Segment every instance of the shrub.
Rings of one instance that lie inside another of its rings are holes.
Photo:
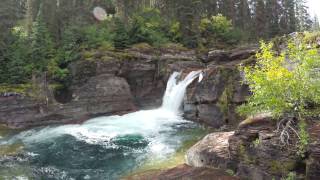
[[[168,35],[170,40],[173,42],[181,42],[182,40],[181,26],[179,22],[175,21],[174,21],[172,22],[171,22],[169,29]]]
[[[153,45],[159,45],[168,42],[168,39],[165,34],[165,23],[160,15],[160,11],[158,9],[154,9],[146,8],[148,9],[144,9],[141,13],[138,13],[134,15],[130,22],[131,26],[129,32],[130,42],[131,44],[135,44],[143,42]]]
[[[287,113],[301,119],[306,116],[317,114],[317,111],[320,104],[320,56],[316,48],[309,48],[303,43],[299,44],[289,43],[286,51],[279,55],[276,54],[272,49],[272,43],[268,44],[261,42],[261,52],[257,54],[257,62],[255,65],[247,67],[242,67],[241,69],[245,74],[245,82],[249,85],[253,95],[249,98],[247,103],[240,107],[239,110],[242,114],[247,114],[251,115],[263,112],[270,112],[275,116],[279,116]]]
[[[201,44],[205,46],[212,46],[218,44],[235,44],[239,42],[244,34],[241,30],[233,28],[231,20],[229,20],[224,16],[220,14],[216,15],[218,16],[213,16],[210,18],[205,18],[201,19],[200,25],[201,39]]]
[[[113,35],[109,29],[108,27],[109,23],[107,20],[105,23],[93,25],[83,28],[81,33],[83,37],[83,41],[82,44],[84,48],[96,48],[102,45],[107,42],[109,43],[112,42],[113,36]]]

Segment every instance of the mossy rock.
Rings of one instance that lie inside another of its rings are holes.
[[[274,174],[281,174],[285,175],[294,170],[296,166],[296,162],[294,161],[285,161],[273,160],[271,162],[270,160],[269,166],[270,168],[270,172]]]
[[[92,59],[94,57],[95,53],[94,51],[86,51],[82,52],[82,54],[83,58],[87,60],[88,59]]]
[[[10,130],[7,126],[0,124],[0,139],[8,134],[9,134]]]
[[[14,143],[16,144],[8,145],[0,145],[0,156],[10,155],[13,156],[11,155],[16,155],[20,153],[21,153],[24,148],[23,144],[21,143]]]
[[[185,47],[181,44],[177,43],[168,43],[161,45],[161,47],[159,48],[164,49],[168,49],[178,51],[188,51],[189,49]]]
[[[30,84],[18,84],[14,85],[6,84],[0,84],[0,94],[8,93],[8,92],[12,93],[16,93],[20,95],[27,95],[29,91],[32,87],[32,85]]]
[[[153,49],[153,47],[147,43],[140,43],[132,45],[132,48],[130,49],[144,51],[148,51]]]
[[[137,59],[136,55],[133,54],[129,52],[117,52],[114,54],[117,59],[118,60],[122,61],[129,60],[137,60]]]
[[[249,165],[256,165],[258,161],[256,156],[249,152],[247,146],[243,144],[240,144],[238,151],[239,153],[239,157],[241,161]]]

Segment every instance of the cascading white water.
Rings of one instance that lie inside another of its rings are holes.
[[[177,128],[191,123],[184,120],[180,117],[179,109],[182,103],[187,87],[191,83],[198,77],[200,82],[202,78],[202,71],[195,71],[190,73],[181,81],[179,81],[181,73],[174,72],[169,79],[163,101],[163,105],[159,108],[154,110],[140,111],[120,116],[111,116],[92,119],[80,125],[66,125],[55,127],[48,127],[40,129],[35,129],[22,132],[4,141],[0,141],[0,144],[10,144],[18,142],[23,142],[31,154],[35,154],[40,157],[35,162],[40,162],[41,169],[45,163],[49,163],[45,167],[54,165],[58,167],[61,165],[55,165],[56,162],[62,161],[71,162],[70,168],[75,160],[72,156],[79,156],[78,148],[89,148],[86,152],[85,157],[95,158],[96,154],[91,154],[91,146],[102,148],[98,152],[105,152],[104,156],[111,157],[107,161],[112,161],[112,157],[122,158],[127,156],[137,161],[141,158],[154,159],[162,159],[175,152],[176,149],[180,147],[184,137],[173,135],[181,130],[177,130]],[[118,176],[108,174],[120,168],[129,169],[126,164],[131,162],[125,158],[111,166],[106,162],[101,166],[108,169],[102,177],[107,176]],[[71,156],[64,154],[63,141],[68,141],[68,150]],[[49,149],[53,149],[53,154],[56,154],[51,162],[46,158],[53,156]],[[69,141],[70,136],[77,140]],[[82,142],[79,147],[78,142]],[[130,168],[135,167],[130,164]],[[85,158],[85,161],[91,161]],[[91,174],[95,174],[94,170]],[[44,146],[42,144],[49,144]],[[97,159],[96,161],[102,162]],[[64,169],[64,166],[60,168]]]
[[[180,77],[181,73],[175,72],[172,74],[168,81],[166,90],[165,94],[163,98],[163,103],[161,108],[177,113],[182,103],[183,99],[185,95],[186,89],[198,76],[199,78],[199,83],[202,79],[202,71],[193,71],[187,75],[184,79],[183,81],[178,82],[178,78]]]

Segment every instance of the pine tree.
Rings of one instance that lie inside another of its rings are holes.
[[[200,31],[199,33],[200,16],[200,11],[199,13],[201,3],[197,0],[177,0],[179,6],[177,8],[177,18],[180,24],[183,44],[188,47],[193,48],[198,46],[198,42]]]
[[[320,25],[319,20],[317,15],[315,15],[313,19],[313,23],[312,28],[313,31],[320,31]]]
[[[230,20],[232,20],[232,23],[235,24],[236,18],[236,7],[235,0],[219,0],[219,10],[221,14],[225,16]]]
[[[312,21],[309,13],[308,12],[308,8],[305,0],[296,0],[296,7],[297,25],[297,30],[300,31],[305,31],[310,29],[312,25]]]
[[[261,38],[265,38],[266,36],[266,19],[266,13],[265,4],[263,0],[253,0],[254,10],[254,21],[255,31],[256,37]]]
[[[251,18],[251,14],[249,6],[248,0],[238,0],[237,3],[237,9],[236,22],[236,26],[243,30],[248,31],[250,27],[252,19]]]
[[[213,16],[218,14],[218,0],[202,0],[201,3],[201,12],[207,16],[209,18]]]
[[[113,38],[115,48],[120,49],[124,49],[128,47],[129,43],[129,37],[126,29],[124,24],[121,20],[117,18],[115,21],[115,33],[114,40]]]
[[[296,25],[295,8],[295,4],[294,0],[281,0],[282,10],[281,8],[280,25],[280,32],[283,34],[287,34],[296,31]]]
[[[29,69],[36,72],[42,72],[46,71],[47,66],[52,58],[54,54],[54,45],[52,39],[45,23],[42,16],[42,8],[40,8],[39,12],[35,21],[32,28],[31,39],[31,50],[32,48],[31,56],[31,60]]]
[[[279,22],[280,16],[281,7],[278,0],[268,0],[267,2],[266,0],[266,5],[267,27],[267,34],[269,38],[273,37],[279,34],[280,30]]]

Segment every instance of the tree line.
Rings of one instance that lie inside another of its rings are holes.
[[[147,43],[153,46],[159,46],[169,43],[178,43],[190,48],[203,48],[218,47],[222,44],[229,46],[244,42],[256,41],[260,39],[268,39],[278,35],[287,34],[296,31],[303,31],[312,29],[319,29],[319,22],[316,18],[312,19],[309,15],[305,0],[2,0],[0,8],[0,66],[0,83],[18,84],[28,82],[32,75],[48,72],[52,80],[66,85],[69,79],[68,64],[73,61],[79,59],[83,52],[92,49],[124,49],[138,43]],[[92,11],[98,6],[106,10],[108,17],[102,22],[94,18]]]

